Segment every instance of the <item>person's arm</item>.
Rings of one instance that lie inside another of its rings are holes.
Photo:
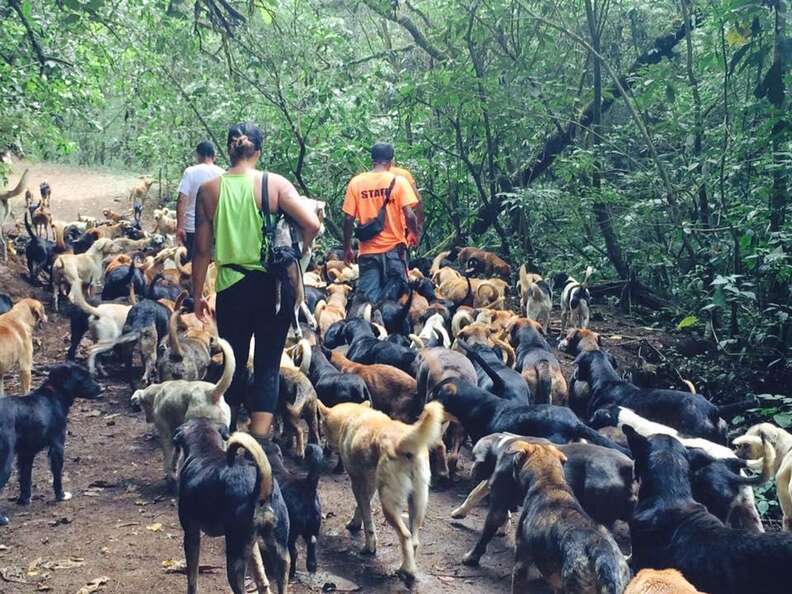
[[[417,228],[417,232],[416,245],[420,244],[422,237],[424,229],[424,207],[422,198],[415,187],[414,189],[419,200],[419,201],[414,207],[414,211],[416,216]]]
[[[351,246],[351,242],[354,228],[354,224],[355,218],[349,214],[345,214],[343,229],[343,237],[344,259],[345,264],[350,264],[354,259],[354,254]]]
[[[196,228],[193,247],[192,270],[192,294],[195,305],[195,314],[203,322],[208,321],[209,311],[209,306],[203,295],[203,290],[210,259],[212,232],[211,220],[207,212],[203,197],[203,189],[199,188],[196,200]]]
[[[300,229],[302,234],[304,250],[310,249],[313,241],[318,234],[320,229],[320,222],[315,211],[311,209],[307,200],[303,200],[291,182],[282,176],[276,175],[274,179],[276,186],[278,200],[277,204],[278,208],[282,210],[297,224]]]
[[[413,235],[418,236],[418,220],[412,206],[405,206],[402,210],[405,218],[405,222],[407,227],[408,233]]]
[[[185,222],[188,197],[185,193],[179,192],[177,203],[177,230],[176,234],[177,240],[180,244],[183,244],[186,238]]]

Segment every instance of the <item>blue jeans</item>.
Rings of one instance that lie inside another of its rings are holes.
[[[407,282],[406,251],[404,246],[399,246],[386,253],[365,255],[358,258],[359,271],[358,290],[367,297],[370,302],[376,303],[384,299],[397,299],[400,288]]]

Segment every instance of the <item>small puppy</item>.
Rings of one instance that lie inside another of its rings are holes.
[[[555,590],[570,594],[622,594],[630,578],[630,572],[626,561],[614,539],[605,528],[595,523],[583,510],[565,480],[562,466],[566,461],[566,456],[553,446],[518,442],[512,446],[514,453],[514,477],[522,486],[526,494],[516,536],[516,560],[513,572],[512,594],[521,594],[528,591],[528,579],[537,571]]]
[[[262,534],[289,533],[289,524],[284,502],[272,474],[268,459],[258,442],[249,435],[237,432],[230,436],[226,450],[223,439],[229,436],[224,426],[218,426],[207,418],[189,420],[174,433],[173,442],[177,452],[182,452],[185,457],[179,472],[178,516],[184,533],[184,546],[187,570],[188,594],[197,594],[201,532],[211,536],[225,536],[225,543],[228,581],[234,594],[244,594],[246,569],[249,563],[259,592],[269,592],[269,586],[262,562],[259,539]],[[284,542],[275,542],[275,547],[263,546],[267,566],[278,569],[275,574],[279,594],[287,591],[286,577],[289,561]],[[254,462],[238,461],[237,452],[242,448]]]
[[[349,285],[343,284],[334,284],[327,287],[328,298],[327,301],[321,300],[317,303],[314,314],[318,322],[321,337],[323,337],[332,324],[345,319],[347,301],[352,289]]]
[[[566,329],[567,323],[571,322],[572,326],[580,328],[588,328],[590,321],[590,307],[591,295],[588,289],[588,283],[593,272],[593,268],[590,265],[586,270],[585,276],[583,282],[579,283],[573,278],[568,278],[564,286],[561,297],[561,334],[563,335]]]
[[[14,457],[16,456],[19,470],[20,494],[16,502],[20,505],[28,505],[31,499],[32,485],[32,469],[35,457],[42,449],[47,448],[53,479],[53,488],[56,501],[70,500],[71,495],[63,490],[62,477],[68,412],[76,397],[94,399],[101,393],[102,389],[90,376],[85,368],[74,363],[64,363],[53,367],[40,388],[21,398],[0,398],[0,491],[5,486],[11,475]],[[0,513],[0,525],[6,525],[9,519]]]
[[[7,313],[0,315],[0,397],[4,396],[4,375],[19,366],[20,371],[20,381],[22,393],[30,392],[33,361],[33,340],[32,333],[34,328],[48,321],[43,305],[40,301],[30,298],[23,298],[16,304]]]
[[[680,572],[674,569],[665,569],[661,570],[653,569],[642,569],[630,582],[623,594],[703,594],[688,582]]]
[[[769,423],[762,423],[753,426],[743,435],[731,441],[736,453],[740,458],[754,462],[752,469],[761,472],[763,482],[767,482],[774,476],[776,480],[776,490],[779,502],[783,515],[783,529],[787,531],[792,530],[792,435],[786,431]]]
[[[225,363],[222,376],[216,384],[202,381],[173,380],[158,384],[153,384],[144,389],[136,390],[129,401],[134,408],[142,407],[146,416],[146,421],[154,424],[157,430],[164,456],[164,472],[169,483],[174,484],[176,477],[175,468],[178,457],[174,455],[173,436],[177,428],[187,420],[197,418],[207,418],[215,422],[230,426],[231,420],[231,411],[223,396],[231,383],[235,368],[235,359],[230,345],[224,339],[218,339],[219,346],[223,353]]]
[[[401,544],[402,564],[398,573],[408,585],[414,583],[417,571],[416,554],[419,547],[418,532],[422,526],[426,511],[430,473],[428,449],[440,444],[444,411],[440,403],[428,403],[419,418],[412,426],[393,420],[383,413],[372,409],[367,405],[343,403],[329,409],[319,402],[319,408],[329,444],[339,451],[343,465],[349,474],[357,505],[354,516],[346,527],[355,533],[363,526],[365,530],[365,541],[364,553],[376,554],[377,540],[370,507],[374,491],[378,491],[384,515],[389,524],[396,530]],[[406,508],[409,513],[408,525],[403,521],[402,514]]]
[[[111,253],[113,242],[106,238],[100,238],[95,241],[87,251],[81,254],[63,254],[57,257],[52,267],[52,288],[53,306],[56,312],[59,308],[59,299],[63,285],[70,287],[70,301],[74,302],[74,293],[76,284],[81,283],[84,294],[87,290],[89,296],[94,296],[94,287],[100,283],[103,277],[101,266],[103,258]]]

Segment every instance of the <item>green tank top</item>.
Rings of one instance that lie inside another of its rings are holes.
[[[216,281],[216,291],[219,292],[239,282],[244,276],[241,272],[228,268],[229,263],[252,271],[265,269],[261,264],[261,251],[264,238],[262,228],[262,217],[254,196],[254,178],[247,174],[230,174],[226,173],[219,178],[219,198],[213,224],[215,255],[215,261],[219,268]]]

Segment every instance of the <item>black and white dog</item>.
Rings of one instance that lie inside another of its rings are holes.
[[[32,470],[35,457],[42,449],[47,448],[53,479],[53,488],[56,501],[64,501],[71,498],[71,494],[63,490],[62,477],[68,412],[75,399],[79,397],[90,399],[97,398],[102,390],[83,366],[69,362],[52,367],[48,377],[40,387],[24,397],[12,397],[0,399],[0,490],[8,481],[12,472],[13,458],[17,458],[20,486],[20,493],[16,502],[20,505],[27,505],[31,502],[32,486]],[[6,525],[9,519],[0,513],[0,525]]]
[[[590,321],[590,309],[591,295],[588,287],[588,283],[593,272],[593,267],[587,267],[584,279],[582,283],[577,282],[574,278],[569,277],[566,281],[561,296],[561,334],[563,337],[568,323],[571,323],[573,327],[582,328],[588,328]]]

